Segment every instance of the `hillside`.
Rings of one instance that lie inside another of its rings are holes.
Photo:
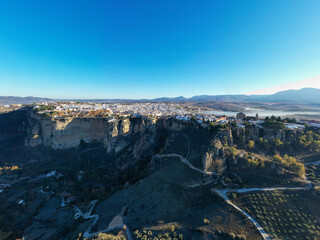
[[[45,98],[34,97],[28,96],[30,97],[25,97],[7,96],[0,96],[0,105],[20,104],[31,104],[39,102],[44,102],[53,101],[53,99]]]
[[[307,104],[314,103],[318,104],[320,101],[320,89],[312,88],[305,88],[298,90],[289,90],[283,91],[270,95],[205,95],[195,96],[186,100],[197,101],[215,101],[220,102],[218,101],[225,102],[267,102],[288,103]]]
[[[320,89],[310,88],[302,88],[304,89],[296,90],[292,90],[282,91],[266,97],[264,101],[282,102],[286,102],[305,103],[319,103],[320,101]]]
[[[98,233],[125,236],[132,235],[133,240],[140,239],[139,234],[178,236],[188,239],[202,240],[207,239],[243,239],[251,240],[262,239],[261,234],[254,224],[239,211],[230,205],[217,193],[261,188],[288,189],[293,188],[297,191],[309,191],[302,197],[311,201],[314,208],[320,207],[315,190],[304,178],[305,167],[298,161],[311,161],[318,156],[319,145],[314,145],[320,138],[320,132],[314,129],[302,130],[278,129],[268,125],[262,129],[248,125],[245,129],[231,125],[205,125],[195,122],[183,122],[170,117],[152,119],[142,117],[122,119],[110,122],[101,118],[75,118],[53,119],[36,114],[28,108],[0,115],[0,152],[1,176],[0,221],[2,234],[8,234],[12,237],[31,239],[75,239],[84,237],[96,239]],[[307,173],[314,184],[318,182],[317,167],[307,165]],[[236,204],[253,211],[252,206],[232,198]],[[313,218],[318,216],[306,208],[301,212]],[[293,157],[309,155],[311,151],[314,155],[307,160]],[[318,236],[310,231],[308,237]],[[262,217],[253,212],[258,220]],[[294,201],[294,196],[290,196],[290,201]],[[281,208],[287,208],[284,202]],[[280,200],[282,195],[277,193]],[[314,142],[307,141],[312,138]]]

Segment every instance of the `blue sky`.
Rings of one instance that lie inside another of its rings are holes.
[[[36,1],[0,0],[0,95],[29,96],[36,96],[58,98],[151,98],[165,96],[190,96],[204,94],[234,94],[252,92],[258,89],[269,88],[320,76],[320,0],[241,0],[216,1],[140,0],[102,0]]]

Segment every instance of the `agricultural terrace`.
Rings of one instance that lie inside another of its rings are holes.
[[[231,193],[229,196],[232,201],[251,215],[262,227],[269,235],[272,239],[295,240],[315,240],[320,239],[320,223],[313,215],[299,193],[299,191],[294,191],[289,191],[256,192],[246,193]]]

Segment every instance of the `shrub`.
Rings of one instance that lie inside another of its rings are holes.
[[[300,175],[301,176],[305,174],[305,168],[303,164],[298,162],[297,161],[294,157],[291,157],[286,154],[282,157],[279,155],[274,155],[272,158],[273,161],[285,167],[289,170],[294,172]]]
[[[248,145],[247,143],[247,148],[252,149],[255,147],[255,144],[253,140],[249,140]]]
[[[208,219],[204,218],[203,220],[204,224],[208,224],[206,225],[210,224],[210,221]]]

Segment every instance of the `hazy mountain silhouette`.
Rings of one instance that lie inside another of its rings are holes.
[[[200,95],[194,96],[190,98],[186,98],[182,96],[176,97],[164,97],[152,99],[141,99],[137,100],[129,99],[63,99],[63,101],[73,100],[77,101],[86,102],[135,102],[139,101],[146,102],[150,101],[161,102],[183,102],[190,101],[201,102],[205,101],[228,102],[268,102],[291,103],[295,103],[299,104],[308,103],[313,103],[320,104],[320,89],[312,88],[304,88],[297,90],[289,90],[283,91],[270,95],[207,95]],[[59,101],[59,99],[55,99],[32,97],[22,97],[4,96],[0,96],[0,105],[13,104],[31,104],[37,102]]]
[[[53,99],[45,98],[34,97],[30,96],[26,97],[6,96],[0,96],[0,105],[20,104],[30,104],[39,102],[43,102],[54,101]]]

